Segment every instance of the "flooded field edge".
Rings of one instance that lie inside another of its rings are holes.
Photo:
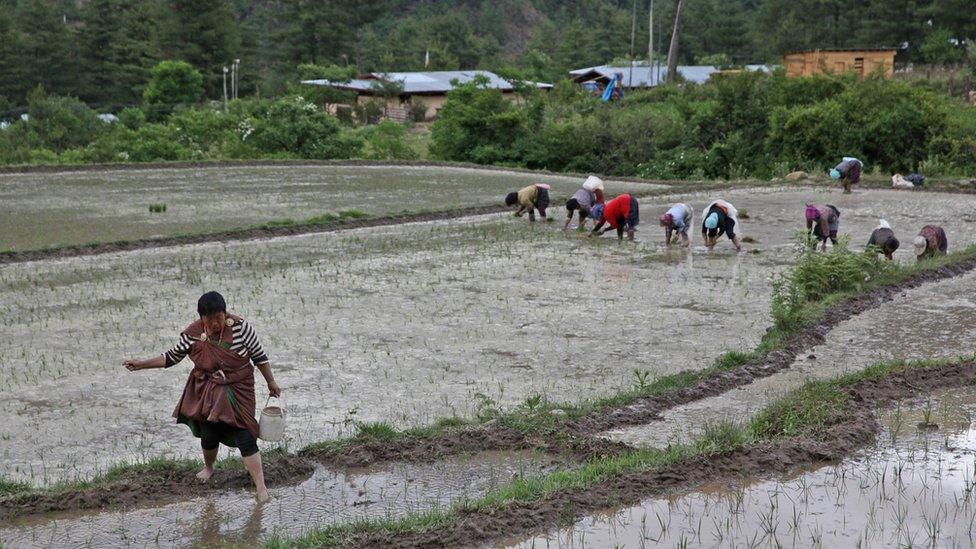
[[[534,437],[525,429],[517,429],[496,421],[474,427],[418,430],[419,435],[402,434],[389,438],[362,437],[310,446],[296,455],[283,455],[267,460],[266,475],[272,485],[295,483],[310,475],[316,463],[342,467],[359,467],[393,461],[428,461],[456,454],[490,450],[513,450],[533,448],[579,460],[613,457],[631,450],[627,445],[595,437],[597,433],[610,428],[647,422],[667,408],[723,392],[789,367],[797,355],[822,342],[832,327],[844,320],[880,305],[906,289],[960,275],[976,268],[976,258],[965,252],[962,258],[948,264],[915,272],[906,279],[848,298],[829,310],[821,320],[788,336],[782,345],[768,352],[763,358],[750,361],[737,368],[708,375],[689,386],[682,386],[621,406],[605,408],[576,420],[560,420],[565,411],[557,406],[523,414],[543,430]],[[109,482],[86,483],[77,488],[22,491],[0,498],[0,516],[26,516],[67,509],[95,509],[144,505],[211,492],[210,487],[193,481],[185,462],[174,462],[156,467],[137,465],[117,475],[105,477]],[[229,488],[246,486],[250,482],[244,469],[237,467],[221,472],[217,482]]]
[[[713,454],[701,453],[658,468],[626,472],[581,488],[569,488],[483,508],[472,506],[459,509],[457,519],[421,531],[349,530],[336,533],[339,544],[352,547],[377,546],[395,547],[442,546],[477,546],[516,540],[606,509],[634,505],[646,498],[694,490],[706,485],[794,474],[815,464],[835,462],[846,457],[860,447],[873,441],[881,430],[877,410],[901,400],[917,397],[938,390],[976,385],[976,361],[964,361],[897,366],[880,373],[867,370],[863,376],[840,382],[836,389],[847,396],[845,410],[835,412],[822,425],[791,438],[749,444]]]

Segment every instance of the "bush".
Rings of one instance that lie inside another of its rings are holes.
[[[314,104],[301,97],[288,97],[276,101],[268,106],[266,113],[254,121],[253,132],[248,138],[256,149],[265,153],[283,153],[288,156],[313,159],[353,158],[359,152],[363,144],[361,138],[344,131],[338,120],[320,109]]]
[[[143,94],[150,120],[158,120],[166,116],[177,106],[197,103],[203,95],[203,77],[198,70],[185,61],[170,61],[161,61],[151,70],[149,82]]]
[[[361,131],[361,135],[365,138],[366,147],[363,157],[376,160],[399,159],[405,160],[416,159],[418,155],[405,141],[406,129],[402,124],[387,120],[377,125],[364,127]]]
[[[138,108],[132,107],[127,107],[118,114],[119,123],[130,130],[137,130],[143,126],[146,122],[146,116],[144,111]]]
[[[52,95],[48,95],[42,88],[37,88],[28,95],[28,120],[19,122],[24,127],[26,140],[32,148],[45,149],[58,153],[72,148],[85,146],[110,128],[98,118],[96,113],[76,98]],[[45,154],[39,152],[39,158],[48,158]]]

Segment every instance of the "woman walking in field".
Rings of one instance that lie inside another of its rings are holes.
[[[194,435],[200,438],[205,466],[196,476],[204,482],[211,478],[220,443],[239,449],[245,466],[255,485],[257,501],[262,502],[270,498],[264,480],[262,462],[256,440],[259,435],[259,428],[255,416],[255,403],[253,363],[261,372],[272,396],[280,396],[281,391],[274,379],[269,362],[254,331],[244,319],[227,312],[224,299],[218,292],[207,292],[199,299],[197,307],[199,317],[182,332],[177,345],[162,355],[144,360],[126,359],[123,365],[130,371],[172,367],[188,355],[194,364],[180,400],[173,414],[178,422],[188,425]]]

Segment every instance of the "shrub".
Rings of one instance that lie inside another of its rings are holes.
[[[283,98],[272,103],[264,115],[254,121],[253,134],[248,138],[259,151],[267,153],[283,153],[294,157],[314,159],[353,158],[362,148],[362,139],[343,130],[337,119],[321,110],[314,104],[299,96]]]
[[[130,130],[137,130],[143,126],[146,122],[146,117],[145,112],[141,109],[133,107],[127,107],[118,113],[119,123]]]
[[[200,100],[203,94],[203,77],[198,70],[185,61],[177,61],[169,60],[160,62],[151,70],[149,82],[143,93],[143,98],[149,114],[150,119],[158,120],[167,115],[178,105],[194,104]]]
[[[27,141],[32,148],[49,149],[57,153],[71,148],[85,146],[110,128],[98,118],[96,113],[76,98],[46,94],[42,88],[37,88],[28,95],[28,119],[17,123],[24,126]],[[47,158],[44,154],[39,153],[39,158]]]
[[[366,148],[364,154],[364,158],[381,160],[388,159],[415,159],[419,155],[405,142],[406,129],[402,124],[387,120],[376,125],[363,128],[360,134],[365,138]]]

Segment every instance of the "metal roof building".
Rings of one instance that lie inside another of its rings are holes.
[[[584,68],[570,71],[571,78],[574,82],[581,83],[593,81],[604,83],[608,81],[615,75],[621,75],[622,88],[637,88],[657,86],[667,80],[667,66],[639,66],[635,65],[632,69],[628,66],[600,66]],[[712,75],[722,71],[717,67],[708,65],[696,66],[680,66],[676,67],[678,74],[687,82],[699,84],[707,82]],[[770,72],[769,66],[761,65],[746,65],[744,70],[753,71]]]
[[[488,87],[506,92],[511,92],[515,90],[513,84],[490,71],[472,70],[470,71],[446,71],[369,73],[358,77],[347,82],[332,82],[325,80],[304,80],[303,84],[330,86],[338,89],[354,91],[367,95],[375,92],[375,84],[380,81],[395,83],[400,83],[402,87],[401,95],[443,95],[453,89],[452,81],[467,83],[479,76],[487,77],[489,81]],[[551,84],[535,83],[536,88],[544,89],[552,88]]]

